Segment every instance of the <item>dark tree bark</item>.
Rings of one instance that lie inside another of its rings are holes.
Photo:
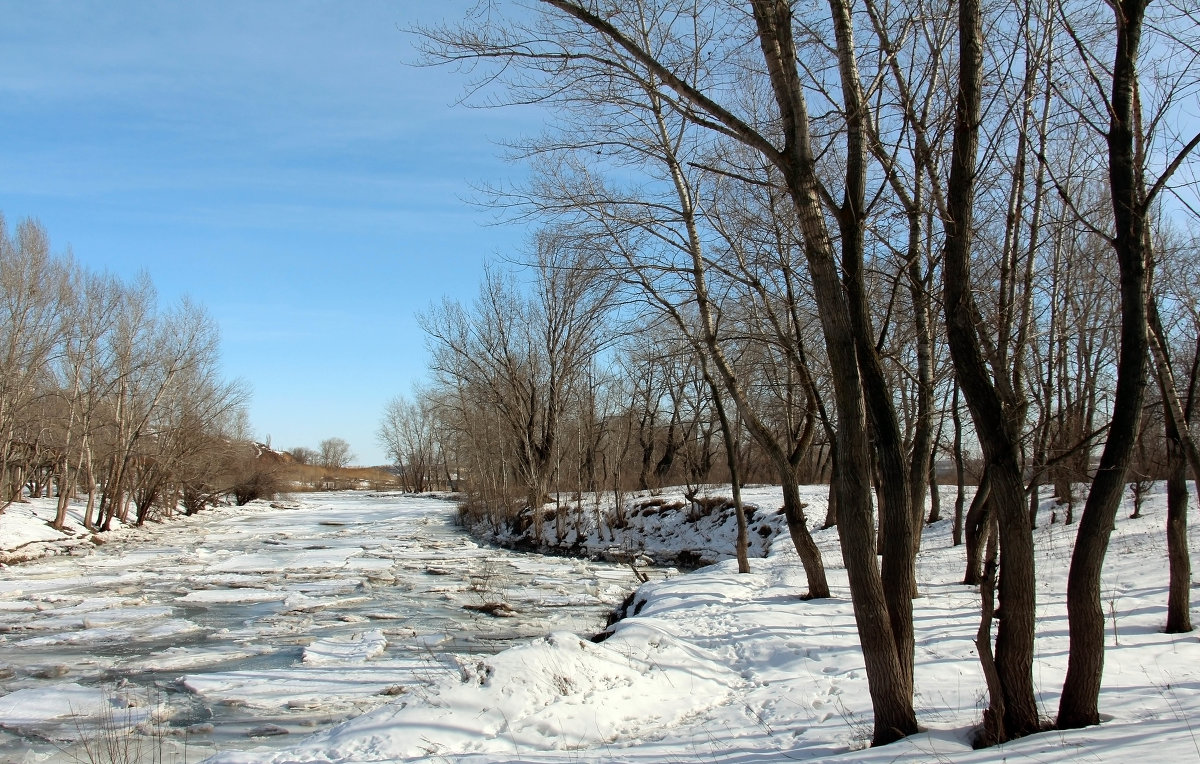
[[[991,640],[991,629],[995,614],[995,591],[997,572],[998,535],[995,528],[988,528],[982,532],[988,539],[986,547],[986,560],[979,581],[981,605],[981,614],[975,642],[989,694],[993,700],[984,714],[982,728],[974,741],[977,747],[990,746],[1005,742],[1003,687],[993,654]],[[994,520],[989,519],[989,524],[994,525]]]
[[[940,485],[938,481],[936,458],[937,447],[935,445],[930,455],[928,465],[928,486],[930,509],[927,519],[928,524],[932,524],[938,522],[942,519],[941,512],[941,506]]]
[[[1200,475],[1200,454],[1190,433],[1190,429],[1200,375],[1200,338],[1198,338],[1187,383],[1186,405],[1181,402],[1156,301],[1151,299],[1149,306],[1150,339],[1156,377],[1167,413],[1165,420],[1165,434],[1167,442],[1167,543],[1169,571],[1166,633],[1186,633],[1192,630],[1190,615],[1191,568],[1187,531],[1187,518],[1189,499],[1187,472],[1189,465],[1194,475]]]
[[[1070,650],[1057,721],[1060,728],[1075,728],[1099,723],[1098,699],[1103,671],[1105,615],[1101,601],[1100,576],[1124,487],[1139,425],[1146,382],[1146,363],[1148,353],[1146,287],[1147,282],[1145,183],[1135,152],[1137,63],[1146,0],[1118,0],[1112,4],[1116,19],[1117,43],[1113,68],[1108,139],[1109,187],[1114,213],[1115,234],[1113,244],[1120,270],[1121,336],[1113,414],[1104,450],[1080,519],[1067,585],[1067,602]]]
[[[995,533],[994,525],[989,503],[990,485],[986,470],[966,514],[964,531],[966,551],[965,569],[963,585],[979,585],[982,579],[982,563],[983,551],[987,545],[989,536]]]
[[[954,387],[951,412],[954,430],[953,453],[956,475],[956,493],[954,505],[952,533],[952,546],[960,546],[963,541],[965,495],[965,469],[963,449],[963,430],[959,405],[960,389],[956,382]]]
[[[974,197],[982,83],[982,17],[979,0],[962,0],[959,5],[959,90],[957,95],[950,176],[946,194],[944,296],[948,342],[959,383],[973,418],[985,458],[990,507],[998,520],[1000,548],[999,604],[1004,615],[996,631],[995,665],[1002,696],[992,695],[989,712],[1003,740],[1037,732],[1039,724],[1032,677],[1035,594],[1033,544],[1025,505],[1018,431],[1010,414],[1017,406],[1012,392],[998,369],[993,381],[983,356],[978,328],[983,323],[972,296],[970,263],[973,234]]]
[[[1167,505],[1167,537],[1169,574],[1166,633],[1184,633],[1192,631],[1190,608],[1191,569],[1187,535],[1187,516],[1189,501],[1187,482],[1187,461],[1178,431],[1169,416],[1166,421],[1168,450]]]
[[[721,394],[720,388],[709,372],[706,363],[702,367],[702,373],[713,397],[714,407],[718,415],[730,477],[732,497],[734,504],[737,527],[737,534],[735,547],[739,573],[751,573],[748,557],[748,535],[747,522],[742,500],[739,464],[733,428],[728,416]]]
[[[837,218],[843,234],[842,275],[838,271],[833,242],[824,221],[817,170],[810,140],[807,109],[797,66],[790,4],[784,0],[751,0],[759,41],[780,116],[785,145],[776,160],[796,209],[833,376],[838,428],[835,486],[841,547],[853,596],[853,605],[865,661],[875,717],[873,745],[885,744],[917,731],[912,699],[912,527],[905,469],[893,446],[898,433],[888,391],[882,382],[870,336],[863,336],[865,309],[862,286],[860,217],[863,212],[862,179],[865,145],[861,122],[864,115],[856,77],[847,73],[854,66],[848,9],[841,2],[830,2],[837,37],[839,66],[848,113],[846,198]],[[901,560],[895,550],[884,556],[886,591],[876,562],[871,491],[872,464],[867,419],[869,414],[878,440],[877,453],[884,476],[881,515],[889,524],[889,547],[903,550]]]

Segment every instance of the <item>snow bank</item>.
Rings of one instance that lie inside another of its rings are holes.
[[[403,538],[370,538],[365,527],[355,527],[349,555],[288,541],[286,525],[262,544],[324,567],[314,573],[298,569],[270,585],[247,573],[261,564],[219,543],[184,553],[199,570],[176,571],[186,603],[263,613],[265,619],[214,635],[209,649],[167,649],[127,663],[189,673],[180,683],[214,707],[263,709],[283,720],[319,711],[323,718],[372,711],[306,739],[275,738],[252,751],[219,753],[213,763],[390,761],[414,758],[468,762],[720,761],[747,764],[787,761],[928,762],[1199,760],[1200,737],[1191,720],[1200,717],[1200,641],[1195,634],[1163,635],[1166,596],[1165,499],[1161,488],[1148,498],[1141,520],[1119,518],[1105,566],[1102,592],[1108,615],[1101,725],[1083,730],[1043,733],[980,752],[969,745],[987,698],[972,641],[978,622],[978,591],[961,585],[964,552],[949,545],[950,527],[945,520],[927,527],[917,566],[921,596],[915,600],[915,702],[922,732],[890,746],[870,750],[871,706],[836,530],[815,530],[834,596],[824,601],[804,601],[805,576],[777,513],[779,490],[756,487],[745,498],[760,508],[751,527],[765,557],[751,559],[752,573],[740,576],[731,560],[642,586],[631,601],[632,616],[612,626],[601,644],[561,630],[492,655],[456,659],[439,649],[462,636],[441,624],[410,639],[421,648],[405,663],[384,640],[408,640],[407,628],[367,629],[366,615],[348,609],[368,587],[348,572],[370,549],[420,573],[415,583],[428,592],[446,591],[446,608],[457,611],[474,582],[425,575],[434,564],[499,576],[485,551],[474,549],[447,563],[441,550],[406,546]],[[47,562],[47,575],[79,575],[88,588],[61,592],[39,577],[0,580],[7,630],[0,638],[15,661],[30,639],[50,650],[65,634],[91,645],[172,637],[190,623],[148,600],[114,558],[93,566],[90,558]],[[1076,528],[1049,524],[1045,507],[1036,534],[1038,601],[1035,679],[1042,716],[1049,722],[1056,712],[1068,647],[1064,586]],[[2,724],[53,739],[68,738],[81,716],[128,713],[99,691],[50,671],[44,687],[20,688],[0,699]],[[705,549],[728,556],[733,550],[710,529],[731,529],[719,508],[690,522],[660,507],[628,518],[651,530],[645,545],[597,533],[596,542],[654,556],[657,549]],[[536,572],[525,595],[566,603],[580,596],[578,560],[542,567],[526,556],[507,565]],[[292,665],[263,660],[256,669],[201,673],[204,667],[274,649]],[[824,518],[826,488],[804,489],[811,521]],[[588,578],[589,597],[611,590],[607,577]],[[404,620],[397,604],[383,622]],[[21,667],[27,681],[41,664]],[[0,514],[0,539],[10,525]]]
[[[596,644],[562,631],[487,658],[460,661],[458,675],[402,703],[385,706],[344,725],[314,736],[302,747],[277,754],[227,754],[212,761],[385,761],[432,755],[504,754],[527,750],[576,751],[609,746],[622,746],[628,741],[655,735],[725,702],[740,679],[715,655],[641,622],[630,625],[604,644]]]
[[[1200,642],[1195,635],[1163,635],[1166,575],[1163,498],[1159,493],[1140,520],[1119,520],[1105,569],[1104,592],[1111,614],[1101,706],[1108,721],[1092,729],[1038,734],[989,750],[973,751],[970,742],[987,698],[972,641],[978,624],[978,591],[961,585],[963,553],[949,545],[949,523],[928,526],[917,568],[922,594],[916,601],[915,701],[922,732],[892,745],[870,750],[871,704],[835,530],[814,532],[827,564],[834,597],[821,601],[804,601],[805,575],[792,548],[779,543],[744,576],[730,560],[639,589],[631,608],[638,614],[615,624],[602,644],[560,632],[489,657],[466,661],[427,690],[410,691],[389,704],[286,749],[219,754],[212,764],[391,761],[424,758],[470,762],[730,761],[745,764],[783,761],[930,762],[1197,760],[1200,756],[1200,737],[1190,723],[1200,712]],[[1064,588],[1075,527],[1043,525],[1037,532],[1039,595],[1035,677],[1043,716],[1052,721],[1065,668],[1067,640]],[[824,514],[824,489],[809,489],[804,496],[818,520]],[[757,489],[748,498],[766,507],[778,500],[778,489]]]
[[[587,495],[578,503],[567,502],[561,507],[545,504],[541,534],[537,536],[528,516],[522,518],[523,528],[517,533],[511,528],[496,530],[484,523],[471,529],[477,537],[508,547],[647,564],[667,565],[694,568],[733,557],[737,528],[736,514],[727,486],[710,486],[697,491],[694,499],[688,499],[678,488],[652,494],[636,494],[626,500],[621,513],[616,513],[607,497]],[[779,491],[750,489],[744,492],[743,507],[748,527],[748,556],[765,558],[778,537],[788,537]],[[560,510],[566,520],[561,526],[555,519]]]
[[[0,515],[3,532],[0,536],[0,564],[10,564],[52,555],[70,553],[72,549],[85,548],[92,544],[91,535],[82,525],[81,518],[71,516],[63,532],[56,530],[49,525],[55,515],[56,500],[40,499],[8,505]]]
[[[0,565],[15,564],[45,557],[72,554],[87,554],[92,547],[120,538],[138,538],[142,530],[133,525],[125,525],[114,519],[111,531],[97,535],[85,527],[83,522],[84,504],[78,500],[69,504],[63,531],[56,530],[51,525],[57,513],[57,498],[35,498],[11,504],[0,513]],[[167,521],[184,525],[207,522],[213,518],[268,507],[268,502],[256,501],[244,507],[213,507],[193,516],[176,515]]]

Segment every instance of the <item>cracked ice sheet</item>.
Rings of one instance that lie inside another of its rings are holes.
[[[321,569],[338,569],[344,567],[350,559],[362,553],[362,548],[356,547],[295,550],[287,550],[270,554],[239,554],[212,566],[211,571],[221,573],[275,573],[281,570],[310,572]]]
[[[264,646],[250,646],[238,649],[225,647],[213,649],[192,646],[187,648],[173,647],[145,657],[139,657],[121,661],[119,665],[122,670],[153,671],[161,672],[178,671],[192,671],[208,666],[274,653],[276,648]]]
[[[0,724],[13,727],[33,725],[77,715],[95,715],[105,703],[105,694],[103,690],[72,683],[65,683],[51,687],[23,689],[0,698]]]
[[[1062,762],[1195,761],[1200,750],[1191,720],[1200,714],[1200,643],[1194,635],[1161,634],[1167,561],[1160,529],[1166,503],[1160,491],[1146,503],[1147,520],[1119,520],[1105,567],[1103,591],[1121,631],[1108,637],[1101,703],[1106,721],[1098,727],[1033,735],[979,752],[970,747],[986,692],[972,641],[978,624],[978,591],[961,585],[962,551],[950,546],[947,521],[926,526],[918,566],[921,594],[915,601],[915,704],[922,732],[891,745],[870,749],[871,704],[836,530],[813,530],[826,561],[833,597],[805,602],[806,578],[794,551],[785,543],[773,545],[769,559],[752,561],[752,575],[740,575],[729,561],[639,589],[640,615],[620,622],[606,643],[588,646],[575,637],[559,635],[464,663],[458,674],[284,750],[219,754],[213,764],[390,761],[408,757],[464,763],[723,761],[733,764],[773,764],[778,761],[901,763],[1037,761]],[[1049,717],[1057,703],[1068,649],[1064,591],[1074,534],[1072,526],[1040,524],[1036,532],[1039,625],[1035,669],[1041,709]],[[802,488],[812,518],[821,518],[827,506],[827,487]],[[747,489],[745,498],[764,507],[779,506],[779,488]],[[715,693],[701,681],[705,672],[717,672]],[[652,669],[635,677],[624,672],[639,662]],[[1190,526],[1191,546],[1200,546],[1200,526]]]
[[[285,590],[275,589],[236,588],[238,589],[209,589],[193,591],[176,600],[181,603],[200,604],[245,604],[277,601],[281,601],[289,597],[289,592]]]
[[[89,600],[78,606],[62,609],[62,613],[41,620],[35,626],[40,630],[84,629],[110,628],[124,625],[134,628],[142,628],[134,625],[149,620],[161,620],[174,614],[174,608],[163,606],[135,605],[126,607],[121,604],[108,603],[100,604],[95,600]]]
[[[93,734],[93,724],[107,730],[115,730],[134,726],[149,717],[149,710],[145,708],[134,708],[128,701],[101,688],[87,687],[74,683],[64,683],[45,687],[23,689],[0,698],[0,726],[12,729],[36,730],[52,738],[69,739]]]
[[[201,630],[200,626],[190,621],[182,619],[166,619],[149,622],[107,627],[87,628],[81,630],[20,640],[15,644],[19,647],[30,647],[75,644],[115,644],[164,640]]]
[[[376,698],[394,686],[410,683],[416,671],[427,666],[427,661],[390,661],[372,663],[367,668],[342,665],[324,666],[298,666],[282,669],[246,670],[187,675],[180,681],[185,688],[211,702],[243,705],[263,709],[306,709],[354,706],[359,701]],[[445,671],[441,666],[431,669]]]

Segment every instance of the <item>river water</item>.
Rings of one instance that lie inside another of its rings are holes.
[[[136,541],[118,540],[78,557],[59,557],[7,568],[0,585],[0,762],[93,761],[97,747],[115,738],[137,747],[143,761],[198,761],[217,751],[281,745],[397,698],[458,669],[472,653],[492,653],[520,640],[561,629],[587,635],[602,629],[608,612],[637,584],[630,569],[610,564],[519,553],[479,546],[452,523],[454,505],[444,500],[403,495],[344,492],[306,495],[292,501],[156,525]],[[501,618],[471,609],[496,603],[510,607]]]

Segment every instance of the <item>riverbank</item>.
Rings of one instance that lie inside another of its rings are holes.
[[[483,659],[425,689],[281,751],[256,751],[216,756],[220,764],[280,764],[297,761],[350,762],[416,760],[469,762],[606,762],[713,761],[755,764],[780,761],[931,762],[1197,760],[1200,740],[1190,721],[1200,715],[1200,642],[1195,634],[1163,635],[1167,572],[1164,535],[1165,498],[1159,486],[1137,520],[1119,519],[1104,572],[1105,607],[1111,614],[1101,706],[1105,723],[1088,729],[1037,734],[991,749],[974,751],[970,744],[987,698],[973,643],[979,616],[978,590],[961,585],[963,551],[951,546],[948,522],[927,526],[917,564],[921,595],[916,601],[915,701],[922,732],[895,744],[870,750],[871,704],[835,530],[813,530],[827,566],[833,597],[823,601],[804,601],[804,573],[790,544],[773,543],[766,557],[751,560],[752,573],[740,576],[732,559],[638,589],[632,616],[612,626],[610,637],[598,645],[569,632],[557,632]],[[1064,590],[1075,528],[1048,524],[1048,507],[1036,532],[1038,599],[1035,679],[1042,716],[1054,718],[1068,651]],[[825,490],[804,489],[812,518],[823,518]],[[762,506],[777,506],[778,496],[766,489],[752,500]]]
[[[562,500],[560,504],[549,503],[544,506],[540,535],[528,515],[522,518],[517,531],[510,524],[498,527],[484,521],[467,524],[472,535],[481,541],[517,551],[595,559],[646,566],[669,566],[684,570],[692,570],[736,557],[737,515],[726,486],[713,486],[701,489],[690,500],[681,488],[625,494],[618,509],[611,494],[585,496],[578,501]],[[766,558],[779,539],[791,544],[782,510],[781,492],[774,486],[749,486],[743,489],[743,506],[748,528],[747,551],[750,558]]]
[[[0,566],[18,564],[56,556],[68,555],[83,556],[100,546],[119,540],[131,543],[152,537],[154,530],[165,525],[178,525],[182,528],[235,514],[239,512],[254,511],[271,503],[257,500],[246,507],[223,505],[209,508],[190,517],[180,513],[158,521],[151,521],[141,527],[131,524],[125,524],[114,518],[111,530],[103,533],[94,532],[85,527],[83,520],[85,505],[80,501],[72,501],[69,505],[63,530],[52,528],[57,508],[57,498],[39,498],[12,503],[0,513]]]
[[[970,746],[987,697],[973,644],[978,621],[978,591],[961,585],[963,551],[951,546],[948,521],[927,526],[917,566],[921,595],[916,601],[916,705],[923,732],[891,746],[870,750],[870,700],[836,530],[814,529],[834,594],[825,601],[804,601],[804,573],[781,525],[748,575],[738,575],[732,559],[637,588],[627,617],[599,644],[587,639],[597,627],[563,618],[559,607],[585,600],[598,611],[633,583],[627,566],[595,573],[585,563],[530,555],[511,556],[471,544],[449,526],[450,503],[400,496],[413,522],[395,526],[366,493],[305,497],[293,507],[222,508],[170,525],[115,532],[145,535],[10,569],[0,589],[0,710],[48,735],[71,731],[71,712],[107,701],[92,688],[117,672],[134,670],[138,681],[167,690],[166,703],[133,708],[129,735],[148,720],[187,735],[188,762],[212,753],[212,764],[264,764],[414,760],[484,762],[730,761],[745,764],[790,761],[930,762],[1198,760],[1200,740],[1190,721],[1200,715],[1200,641],[1195,634],[1163,635],[1166,595],[1165,494],[1157,485],[1136,521],[1122,508],[1102,580],[1107,627],[1101,726],[1043,733],[978,752]],[[1048,506],[1037,530],[1038,630],[1034,673],[1042,716],[1053,719],[1067,660],[1065,581],[1076,528],[1049,524]],[[473,612],[465,624],[480,631],[462,644],[490,642],[491,650],[455,653],[456,620],[416,629],[400,599],[418,592],[442,602],[438,619],[488,601],[510,601],[526,617],[539,608],[548,618],[494,618]],[[655,541],[640,547],[648,556],[673,541],[720,551],[729,519],[714,511],[710,526],[696,525],[661,508],[640,514]],[[276,714],[283,723],[244,722],[237,736],[210,729],[190,701],[226,713]],[[781,502],[779,488],[759,487],[746,492],[762,518]],[[825,488],[804,488],[810,520],[824,518]],[[199,607],[212,607],[236,618],[234,626],[217,626]],[[0,750],[0,761],[19,761],[20,741]],[[430,523],[447,530],[442,543],[422,537]],[[111,649],[123,641],[139,646],[134,656]],[[305,738],[305,718],[318,728],[342,722]],[[16,693],[39,682],[51,683],[37,694]],[[152,554],[162,545],[175,557],[168,563]],[[248,660],[251,670],[235,669],[230,660]],[[621,549],[606,529],[601,543]],[[153,630],[169,626],[173,635],[155,637]]]

